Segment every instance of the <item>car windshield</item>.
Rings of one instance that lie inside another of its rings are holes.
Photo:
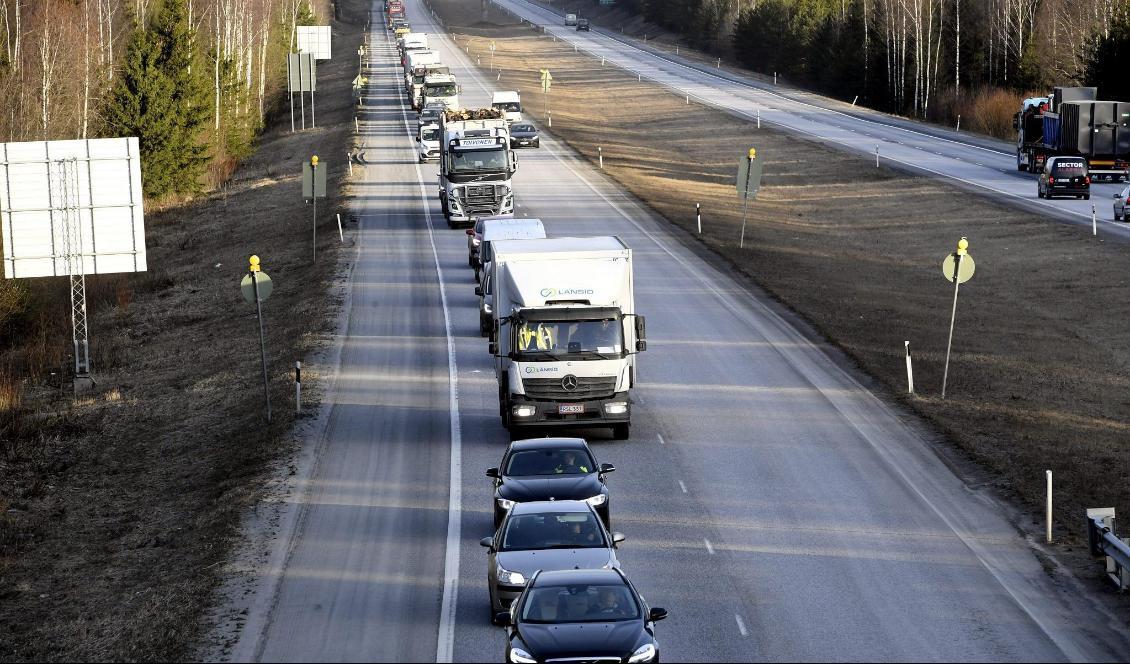
[[[512,125],[512,132],[530,133],[536,131],[532,125],[524,124]]]
[[[504,471],[504,475],[513,477],[587,474],[595,472],[596,467],[594,461],[586,450],[573,448],[571,449],[549,449],[523,450],[515,452],[511,455]]]
[[[426,85],[426,94],[430,96],[449,97],[457,94],[457,86],[454,84],[435,84],[431,85]]]
[[[439,117],[439,110],[425,109],[420,116],[420,120],[425,121],[436,121]]]
[[[498,149],[476,150],[457,150],[450,152],[450,168],[453,173],[462,173],[488,171],[505,171],[508,166],[506,151],[503,147]]]
[[[521,619],[526,622],[537,623],[575,623],[616,622],[640,619],[641,611],[629,588],[623,585],[598,585],[579,584],[567,586],[536,587],[531,589],[522,610]]]
[[[432,128],[423,130],[423,140],[431,142],[439,140],[439,128]]]
[[[607,548],[604,536],[593,512],[544,512],[546,513],[515,515],[507,520],[500,551],[519,551],[552,549]]]
[[[498,102],[491,105],[495,108],[507,112],[520,112],[521,110],[520,103],[516,102]]]
[[[622,327],[616,319],[603,320],[551,321],[524,321],[516,327],[517,340],[516,349],[521,353],[534,355],[541,354],[550,355],[595,353],[605,355],[618,355],[622,353]]]

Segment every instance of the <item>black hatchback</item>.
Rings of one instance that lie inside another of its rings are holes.
[[[668,617],[664,608],[650,608],[620,569],[576,570],[537,572],[508,612],[499,612],[494,621],[507,626],[508,638],[504,662],[531,663],[551,661],[648,663],[659,661],[659,644],[654,635],[654,623]]]
[[[605,475],[616,470],[615,465],[597,463],[586,441],[580,438],[540,438],[512,442],[505,452],[500,467],[487,469],[486,476],[494,479],[494,526],[496,530],[515,503],[558,500],[584,500],[595,509],[606,527],[610,527],[609,493],[605,483]]]
[[[1057,196],[1072,196],[1089,200],[1091,179],[1088,172],[1088,164],[1086,160],[1080,157],[1067,157],[1062,156],[1049,158],[1046,162],[1038,184],[1038,197],[1051,199]]]

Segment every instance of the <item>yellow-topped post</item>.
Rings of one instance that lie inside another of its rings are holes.
[[[953,264],[953,273],[951,278],[954,286],[954,292],[944,369],[941,396],[944,400],[948,381],[948,373],[956,314],[956,309],[960,284],[972,276],[974,265],[972,256],[968,255],[969,242],[963,235],[957,244],[956,251],[952,254]],[[964,273],[962,269],[963,261],[970,263]],[[947,256],[946,263],[951,259]],[[943,271],[947,270],[944,264]]]
[[[753,160],[757,158],[756,149],[751,147],[748,153],[750,161],[751,160]]]
[[[311,199],[313,206],[313,246],[312,253],[314,262],[316,262],[316,238],[317,216],[316,208],[317,206],[317,171],[319,159],[317,155],[313,155],[310,160],[312,171],[312,186],[311,191],[312,195]]]
[[[959,241],[957,247],[957,256],[966,256],[969,243],[966,237],[962,237]]]
[[[265,337],[262,314],[262,299],[260,295],[259,283],[261,270],[260,259],[257,255],[251,255],[249,259],[249,275],[253,291],[259,330],[259,335],[261,355],[262,374],[267,421],[271,422],[271,411],[267,362],[265,347]],[[263,280],[269,281],[263,273]]]
[[[260,272],[261,269],[260,264],[260,258],[256,255],[252,255],[249,260],[249,271],[253,273]]]

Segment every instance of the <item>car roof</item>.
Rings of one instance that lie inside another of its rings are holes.
[[[564,586],[576,584],[622,585],[627,586],[626,578],[616,569],[572,569],[568,570],[545,571],[539,572],[532,584],[538,587],[553,586]]]
[[[587,449],[587,443],[583,438],[563,437],[547,437],[515,441],[510,444],[510,451],[529,450],[560,449]]]
[[[573,500],[562,500],[560,501],[536,501],[516,503],[510,510],[510,514],[535,514],[547,512],[568,513],[576,513],[591,512],[591,509],[585,501]]]

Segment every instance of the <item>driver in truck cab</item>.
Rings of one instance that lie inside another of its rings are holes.
[[[524,324],[519,333],[519,345],[522,350],[527,351],[531,351],[540,350],[545,351],[552,350],[554,347],[551,331],[545,327],[542,323],[538,323],[535,328],[531,328],[528,324]]]

